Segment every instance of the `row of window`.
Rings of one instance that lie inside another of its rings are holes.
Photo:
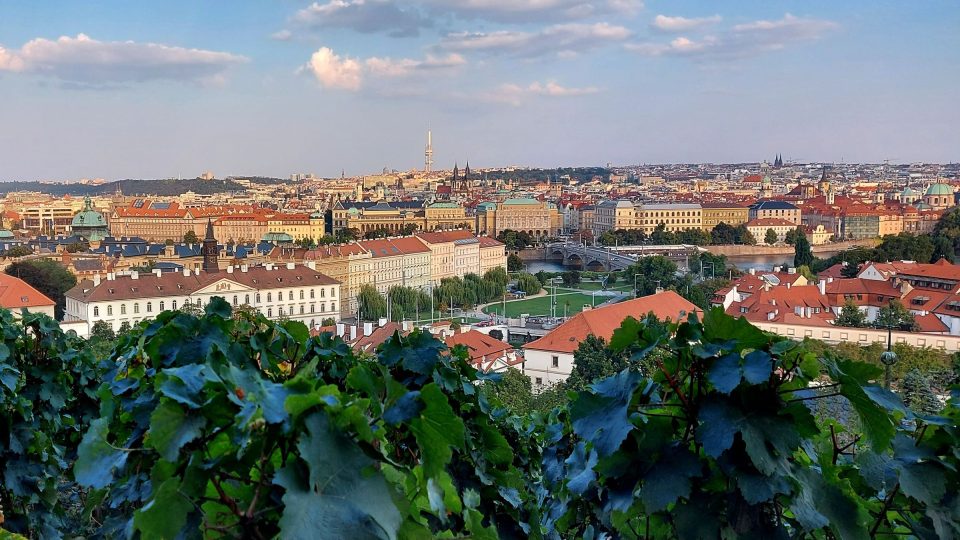
[[[140,314],[140,303],[135,301],[132,305],[132,314]],[[127,304],[119,304],[119,316],[127,315]],[[149,301],[145,303],[145,313],[153,313],[153,302]],[[106,305],[106,316],[111,318],[114,314],[113,305]],[[158,312],[166,311],[166,301],[158,301]],[[173,299],[170,303],[170,310],[178,310],[178,301]],[[93,317],[100,317],[100,306],[94,306],[93,311]],[[286,314],[290,315],[294,314],[296,310],[294,305],[289,305]],[[306,314],[306,304],[299,304],[299,314]],[[316,304],[312,303],[309,306],[309,313],[316,313]],[[321,303],[319,311],[321,313],[326,312],[327,303]],[[337,312],[336,302],[330,302],[330,311]],[[278,306],[278,312],[281,316],[285,314],[283,306]],[[238,307],[238,300],[236,296],[233,297],[233,305]],[[272,308],[267,308],[267,316],[272,317]],[[198,306],[202,306],[202,300],[198,298],[195,303]],[[184,300],[184,305],[190,304],[190,299]]]

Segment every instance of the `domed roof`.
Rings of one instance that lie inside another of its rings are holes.
[[[913,196],[917,193],[909,187],[906,187],[902,190],[901,195],[903,197]]]
[[[72,228],[104,228],[108,226],[103,216],[98,212],[93,209],[91,201],[89,197],[86,197],[84,209],[73,217],[72,224]]]
[[[950,185],[940,183],[936,183],[931,185],[924,194],[928,196],[932,195],[937,196],[949,195],[953,195],[954,191]]]

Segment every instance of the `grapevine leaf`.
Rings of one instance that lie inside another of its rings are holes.
[[[705,497],[699,496],[688,502],[678,503],[672,513],[673,519],[676,529],[676,536],[682,540],[691,539],[715,539],[719,537],[720,525],[715,515],[708,511]]]
[[[746,501],[750,504],[754,505],[771,500],[777,494],[788,493],[790,487],[784,477],[778,476],[769,477],[756,474],[739,472],[735,477],[741,493]]]
[[[610,341],[609,346],[612,351],[622,351],[637,341],[644,326],[635,318],[631,316],[623,320],[619,328],[615,329]]]
[[[9,358],[11,350],[5,343],[0,342],[0,361],[5,361]]]
[[[19,383],[20,373],[17,369],[9,365],[0,366],[0,383],[12,392],[15,392]],[[1,342],[0,346],[5,347]]]
[[[229,303],[220,296],[214,296],[206,306],[205,311],[206,315],[211,316],[209,315],[217,316],[223,319],[227,319],[231,317],[231,307]]]
[[[483,516],[479,511],[472,509],[467,509],[466,513],[466,525],[467,529],[470,533],[470,538],[480,540],[498,540],[499,537],[496,529],[491,526],[484,527],[482,524]]]
[[[878,450],[885,448],[894,436],[896,430],[894,419],[874,399],[869,396],[862,385],[870,378],[879,374],[880,370],[874,366],[849,360],[836,361],[832,360],[826,360],[825,365],[832,379],[840,384],[839,391],[850,403],[859,416],[861,421],[863,430],[873,449]]]
[[[493,428],[485,418],[481,417],[476,426],[479,432],[483,446],[485,458],[491,463],[495,465],[507,465],[513,461],[513,452],[508,442],[499,431]]]
[[[889,411],[897,411],[905,414],[910,414],[908,409],[904,404],[900,396],[892,391],[876,385],[863,386],[863,390],[870,399],[880,406]]]
[[[732,353],[721,357],[712,364],[707,372],[707,378],[717,391],[728,394],[738,386],[741,380],[741,375],[739,363],[739,355]]]
[[[584,442],[579,442],[565,462],[568,468],[568,472],[567,477],[568,481],[567,486],[571,493],[575,495],[582,495],[590,485],[596,478],[596,474],[594,470],[598,460],[597,454],[592,448],[588,453]]]
[[[206,417],[199,415],[188,416],[178,405],[171,401],[164,401],[154,411],[150,418],[149,444],[159,452],[162,458],[170,462],[175,462],[183,445],[197,438],[206,423]]]
[[[219,380],[204,364],[190,364],[182,366],[163,370],[163,379],[159,386],[159,390],[161,394],[193,408],[200,408],[201,393],[206,380]]]
[[[743,375],[748,383],[756,385],[765,382],[770,378],[771,370],[771,356],[764,351],[756,350],[747,354],[743,361]]]
[[[799,488],[792,501],[791,508],[800,523],[810,531],[828,526],[838,532],[840,537],[846,539],[865,539],[869,537],[866,527],[867,515],[863,508],[850,498],[836,485],[827,483],[819,471],[809,468],[795,470],[794,478],[799,482]]]
[[[932,462],[909,463],[900,470],[900,485],[903,493],[929,506],[936,506],[946,493],[946,476],[941,468]]]
[[[284,406],[289,391],[280,384],[265,379],[256,371],[250,368],[241,369],[231,363],[222,380],[234,386],[227,395],[234,403],[243,407],[247,404],[256,404],[262,409],[264,419],[269,423],[281,423],[289,418]],[[253,410],[248,407],[244,407],[239,416],[252,416]],[[245,423],[248,418],[241,418],[241,423]]]
[[[129,453],[123,449],[116,449],[106,441],[109,430],[109,418],[100,418],[92,421],[79,446],[76,461],[74,465],[74,477],[80,485],[96,489],[104,488],[112,481],[113,471],[124,466]]]
[[[628,416],[628,410],[635,391],[643,379],[641,375],[629,370],[625,370],[591,385],[590,391],[580,393],[570,407],[570,414],[574,431],[579,437],[592,442],[600,457],[606,457],[616,450],[634,427]]]
[[[697,439],[703,446],[704,451],[710,456],[716,458],[732,446],[735,434],[741,431],[744,419],[741,413],[722,401],[716,400],[706,400],[703,405],[699,414],[700,425],[697,429]]]
[[[391,406],[384,411],[383,416],[384,421],[391,425],[395,426],[407,421],[417,416],[423,408],[423,404],[419,401],[420,391],[411,391],[402,396]]]
[[[140,531],[143,539],[163,539],[176,538],[187,523],[187,516],[193,508],[192,503],[181,493],[179,477],[172,477],[167,479],[159,486],[151,500],[142,508],[136,511],[133,519],[135,528]]]
[[[430,383],[421,389],[420,399],[424,403],[424,408],[419,417],[411,420],[411,427],[421,451],[422,464],[427,477],[436,476],[449,462],[452,457],[451,447],[462,449],[464,444],[465,430],[463,422],[455,413],[449,403],[447,398],[435,383]]]
[[[640,497],[647,512],[654,513],[665,509],[681,497],[686,497],[690,494],[691,486],[691,479],[700,475],[700,465],[695,455],[685,448],[670,448],[644,478],[643,486],[640,491]]]
[[[304,476],[293,463],[278,471],[274,482],[287,490],[282,498],[284,507],[280,523],[281,537],[295,539],[337,539],[342,538],[395,540],[400,526],[401,517],[390,495],[390,489],[381,474],[368,471],[373,463],[356,445],[333,429],[324,413],[318,412],[308,416],[304,422],[306,429],[297,446],[309,472]]]
[[[722,309],[708,309],[704,314],[703,320],[704,336],[704,341],[714,341],[725,342],[729,340],[736,340],[741,349],[757,349],[762,347],[770,341],[769,337],[761,330],[742,317],[736,318],[724,313]]]

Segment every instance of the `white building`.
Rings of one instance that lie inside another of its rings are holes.
[[[93,280],[85,279],[66,293],[65,321],[85,321],[88,334],[97,321],[107,321],[115,331],[125,322],[131,325],[153,317],[166,310],[176,310],[188,303],[203,307],[215,296],[221,297],[233,306],[249,305],[270,319],[285,318],[303,322],[309,327],[319,326],[324,318],[339,319],[341,294],[339,282],[315,270],[313,262],[303,266],[293,264],[250,267],[245,265],[227,267],[224,271],[208,272],[185,270],[175,273],[162,273],[158,271],[146,274],[131,272],[127,275],[107,274],[106,280],[96,276]]]

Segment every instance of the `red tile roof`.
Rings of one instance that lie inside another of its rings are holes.
[[[591,334],[609,340],[615,331],[628,316],[640,319],[652,312],[659,319],[670,319],[676,321],[687,316],[691,312],[703,313],[700,309],[673,291],[665,291],[656,294],[582,312],[562,324],[545,336],[524,346],[527,349],[573,353],[581,341]]]
[[[471,363],[484,371],[488,371],[495,361],[505,356],[513,348],[509,344],[491,337],[476,330],[451,335],[445,341],[448,347],[452,348],[458,345],[463,345],[468,349]],[[513,363],[520,363],[519,360]]]
[[[9,309],[16,312],[23,308],[53,307],[55,302],[19,278],[0,273],[0,308]]]

